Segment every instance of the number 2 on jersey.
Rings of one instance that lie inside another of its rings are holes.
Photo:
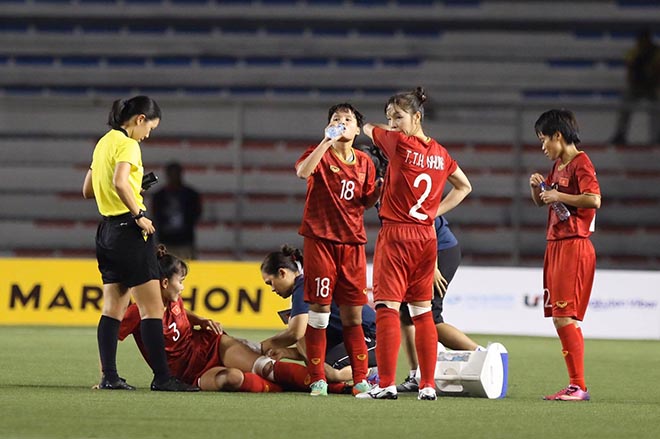
[[[432,185],[432,181],[430,176],[426,173],[422,173],[418,175],[413,184],[414,188],[418,188],[422,182],[425,182],[426,184],[424,191],[417,201],[416,204],[411,207],[409,211],[409,215],[416,219],[423,221],[427,219],[428,215],[424,213],[418,211],[422,206],[423,202],[427,199],[431,191]]]

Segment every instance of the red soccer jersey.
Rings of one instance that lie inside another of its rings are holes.
[[[379,215],[383,220],[401,223],[407,223],[429,225],[433,224],[448,176],[456,170],[458,165],[450,156],[446,149],[432,139],[427,143],[416,137],[406,135],[397,131],[390,131],[374,126],[373,133],[374,144],[381,149],[390,162],[386,174]]]
[[[324,155],[314,171],[307,180],[307,192],[302,224],[298,231],[300,235],[313,238],[322,239],[345,244],[365,244],[367,239],[363,221],[366,199],[375,191],[375,168],[369,156],[362,152],[354,149],[355,159],[351,164],[342,160],[331,147]],[[296,163],[296,167],[317,147],[311,145]]]
[[[582,152],[577,155],[564,167],[560,170],[561,160],[556,161],[551,172],[546,181],[547,186],[556,185],[559,192],[575,195],[588,193],[600,195],[600,189],[596,174],[595,168],[586,153]],[[560,221],[553,209],[549,208],[546,240],[554,240],[573,238],[588,238],[595,229],[595,208],[579,208],[567,205],[571,215],[566,221]]]
[[[193,357],[194,345],[192,341],[192,328],[185,311],[181,297],[175,302],[171,302],[167,305],[163,317],[163,331],[168,362],[173,373],[182,366],[184,370],[188,362]],[[137,304],[133,304],[128,307],[120,326],[119,340],[124,340],[128,335],[133,334],[136,342],[145,359],[147,358],[147,352],[141,340],[140,322],[141,320]]]

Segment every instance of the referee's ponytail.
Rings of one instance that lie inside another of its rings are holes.
[[[114,129],[120,129],[132,116],[143,114],[147,120],[161,119],[161,110],[157,103],[152,99],[147,96],[137,96],[127,100],[121,99],[114,101],[108,118],[108,125]]]

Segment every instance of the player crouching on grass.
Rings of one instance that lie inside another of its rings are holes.
[[[284,390],[307,391],[309,384],[309,378],[306,368],[300,364],[276,361],[256,353],[240,341],[226,334],[219,323],[212,320],[203,318],[185,309],[181,297],[188,268],[186,263],[173,255],[168,254],[164,246],[160,245],[158,249],[158,262],[160,273],[160,286],[164,307],[163,328],[168,365],[174,376],[186,383],[196,384],[204,391],[239,391],[260,393],[265,392],[280,392]],[[132,334],[145,360],[149,360],[140,335],[140,317],[136,303],[128,307],[121,325],[119,335],[120,341]],[[346,387],[344,383],[329,384],[329,390],[334,393],[343,393]],[[202,330],[193,330],[193,326],[199,326]]]

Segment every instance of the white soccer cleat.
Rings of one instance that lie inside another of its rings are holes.
[[[354,396],[360,399],[388,399],[393,400],[398,398],[396,387],[394,384],[385,388],[381,388],[381,387],[377,385],[367,392],[360,393]]]
[[[432,387],[426,387],[419,390],[418,399],[419,400],[436,400],[437,398],[435,389]]]

